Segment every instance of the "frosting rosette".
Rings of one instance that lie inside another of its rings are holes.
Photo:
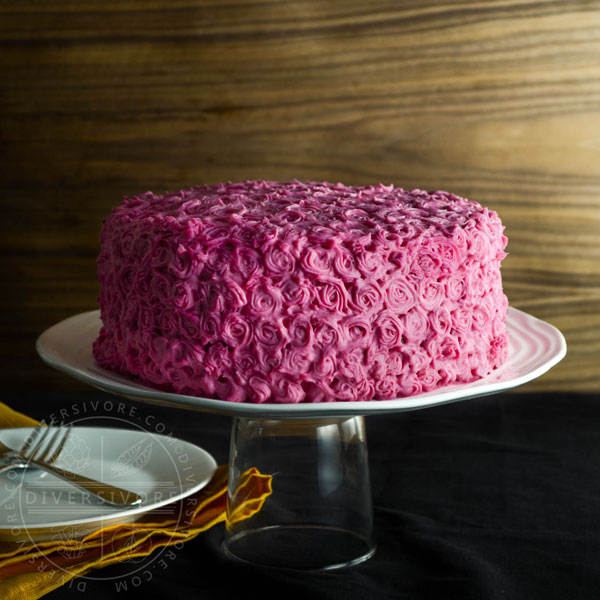
[[[397,314],[403,314],[410,310],[414,305],[416,300],[414,287],[410,285],[406,279],[398,277],[389,281],[386,287],[385,293],[386,293],[387,306]]]
[[[490,372],[506,360],[508,349],[505,322],[507,305],[499,270],[507,241],[498,215],[476,203],[444,191],[406,190],[392,186],[351,186],[318,182],[248,181],[200,186],[162,195],[149,192],[126,199],[113,210],[103,224],[98,268],[102,329],[92,348],[98,365],[176,392],[236,402],[269,403],[380,401],[412,395],[456,382],[469,382]]]
[[[403,327],[399,318],[390,310],[387,310],[380,313],[376,321],[376,336],[381,347],[392,349],[394,348],[398,348],[403,344],[402,339]]]

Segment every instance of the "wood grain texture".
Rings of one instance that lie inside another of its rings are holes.
[[[44,366],[33,351],[36,335],[58,320],[96,306],[95,262],[101,220],[124,195],[151,189],[158,192],[203,183],[250,178],[336,180],[351,184],[392,183],[400,186],[451,190],[497,210],[506,225],[510,255],[502,268],[509,303],[557,325],[566,335],[570,350],[565,361],[526,389],[600,390],[600,1],[493,0],[484,2],[420,1],[245,1],[205,2],[154,0],[143,2],[0,1],[1,145],[1,181],[5,220],[0,241],[3,292],[0,298],[2,376],[4,387],[71,389],[81,386]]]

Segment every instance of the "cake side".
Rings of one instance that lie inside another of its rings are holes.
[[[318,183],[246,182],[199,187],[162,196],[147,193],[127,200],[113,210],[103,226],[98,267],[101,290],[99,299],[103,327],[93,349],[99,366],[139,377],[142,381],[181,393],[233,401],[274,402],[380,400],[408,396],[455,382],[471,382],[498,367],[507,357],[507,336],[504,325],[507,305],[499,272],[506,242],[499,216],[476,203],[445,192],[406,191],[392,186],[356,187]]]

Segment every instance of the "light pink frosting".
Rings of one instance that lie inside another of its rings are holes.
[[[244,183],[208,185],[159,196],[149,192],[126,200],[107,217],[101,235],[101,251],[98,261],[102,330],[92,349],[100,367],[137,376],[144,382],[181,393],[238,402],[308,402],[382,400],[408,396],[455,382],[471,382],[500,366],[507,356],[507,335],[504,324],[508,301],[502,291],[500,268],[506,241],[498,214],[448,192],[407,191],[389,186],[352,187],[326,183],[248,181]]]

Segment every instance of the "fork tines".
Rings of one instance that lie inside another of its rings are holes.
[[[62,426],[54,428],[47,426],[43,420],[39,425],[32,431],[23,445],[17,452],[22,459],[27,460],[34,460],[51,464],[55,462],[62,451],[71,432],[71,425],[66,427]]]

